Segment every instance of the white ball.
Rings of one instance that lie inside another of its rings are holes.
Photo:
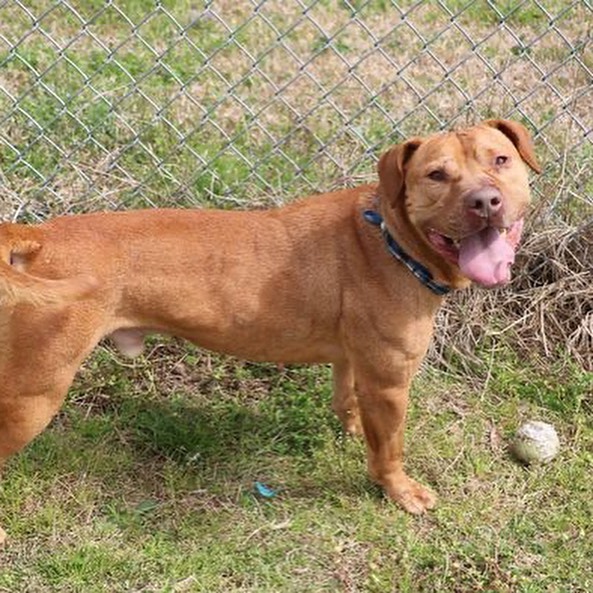
[[[550,424],[539,421],[528,421],[519,428],[516,434],[512,447],[513,452],[517,458],[527,464],[536,463],[546,463],[552,460],[558,453],[560,444],[558,436],[554,427]]]

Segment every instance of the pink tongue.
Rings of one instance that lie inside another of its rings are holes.
[[[461,240],[459,248],[459,266],[464,275],[478,284],[489,287],[508,282],[510,278],[510,266],[514,261],[514,249],[500,233],[499,231],[493,228],[489,228]]]

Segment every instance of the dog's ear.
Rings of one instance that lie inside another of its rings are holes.
[[[524,126],[516,121],[500,119],[494,119],[492,120],[487,120],[483,123],[498,130],[508,137],[515,146],[524,162],[536,173],[541,173],[541,168],[537,160],[530,134]]]
[[[382,196],[388,199],[391,204],[394,204],[403,190],[405,185],[405,168],[406,164],[422,142],[422,139],[415,137],[393,147],[381,156],[378,165],[378,172]]]

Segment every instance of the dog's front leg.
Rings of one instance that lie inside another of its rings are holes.
[[[332,404],[332,408],[338,417],[342,425],[345,432],[350,435],[362,435],[362,430],[355,388],[354,371],[352,365],[346,360],[334,362],[332,366],[333,391]]]
[[[403,385],[393,385],[373,380],[357,381],[359,392],[358,401],[367,448],[368,466],[371,478],[383,487],[388,497],[402,505],[409,513],[420,514],[436,505],[436,496],[429,490],[406,475],[403,465],[405,420],[407,411],[409,380]]]

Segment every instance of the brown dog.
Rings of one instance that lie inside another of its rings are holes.
[[[447,289],[460,289],[473,281],[490,287],[507,282],[529,197],[528,177],[524,163],[539,171],[527,130],[518,123],[496,119],[465,130],[409,140],[383,155],[379,164],[379,185],[349,189],[306,199],[279,209],[250,212],[179,210],[153,210],[60,217],[38,226],[0,224],[1,371],[3,386],[0,395],[0,463],[25,445],[46,426],[60,406],[80,364],[102,338],[110,335],[121,350],[131,355],[141,352],[144,333],[155,332],[179,336],[206,348],[254,360],[308,363],[333,363],[333,406],[348,433],[365,433],[370,474],[384,489],[388,496],[415,514],[435,505],[435,495],[405,475],[403,464],[404,427],[410,382],[427,350],[436,312]]]

